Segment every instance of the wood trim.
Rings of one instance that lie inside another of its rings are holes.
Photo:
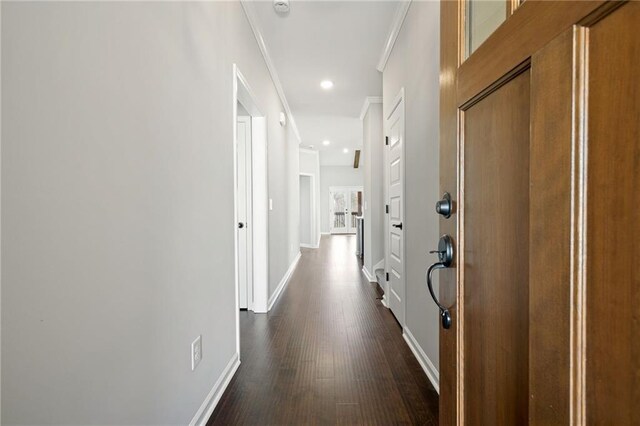
[[[382,104],[383,102],[383,98],[381,97],[366,97],[362,108],[361,107],[360,120],[363,121],[369,109],[372,104]]]
[[[440,218],[440,234],[450,234],[454,239],[456,257],[452,268],[440,271],[439,279],[440,285],[440,299],[446,306],[450,306],[453,324],[449,330],[440,329],[440,377],[439,424],[444,425],[453,425],[463,422],[463,400],[458,398],[458,389],[462,390],[463,355],[459,350],[459,342],[462,337],[462,313],[460,307],[462,284],[462,269],[456,266],[463,264],[461,254],[463,250],[461,235],[458,231],[461,221],[461,213],[457,211],[459,191],[458,142],[460,116],[456,103],[456,79],[458,67],[462,60],[464,52],[463,24],[464,20],[463,1],[454,1],[442,0],[440,12],[440,46],[440,192],[450,192],[455,207],[451,219]]]
[[[507,4],[506,11],[507,9],[507,14],[506,19],[510,19],[509,18],[516,10],[520,5],[521,4],[521,0],[505,0]]]
[[[535,52],[539,50],[551,40],[587,16],[598,10],[606,2],[602,0],[592,1],[559,1],[527,0],[461,65],[458,71],[456,102],[459,106],[464,104],[502,77],[507,72],[525,61]],[[544,24],[531,18],[545,16]]]
[[[402,331],[403,337],[417,360],[431,383],[438,394],[439,392],[439,374],[437,369],[431,360],[424,351],[409,329],[409,328],[405,326]]]
[[[240,2],[246,16],[262,55],[268,70],[281,102],[289,119],[289,123],[300,145],[302,140],[292,112],[287,100],[283,87],[273,61],[270,55],[256,17],[256,13],[253,6],[250,1],[242,0]]]
[[[584,417],[584,314],[585,196],[586,138],[584,133],[583,118],[585,114],[586,90],[585,74],[586,30],[580,27],[574,27],[555,39],[532,57],[531,143],[530,246],[530,310],[529,421],[534,424],[581,424]]]
[[[232,357],[225,368],[216,381],[210,391],[190,422],[188,426],[205,426],[217,405],[220,401],[224,393],[238,369],[240,365],[239,353],[237,351]]]
[[[288,269],[283,276],[281,280],[271,296],[269,297],[268,308],[269,312],[273,307],[279,298],[282,292],[288,283],[301,257],[301,253],[299,250],[297,254],[292,261]]]
[[[397,7],[395,15],[392,22],[378,63],[376,68],[379,72],[383,72],[385,68],[403,24],[412,0],[403,0],[405,1],[400,1]]]
[[[588,29],[578,26],[574,32],[573,49],[574,72],[573,81],[573,113],[572,122],[573,126],[572,139],[572,205],[571,250],[572,274],[570,283],[571,289],[571,350],[570,424],[586,424],[586,318],[587,265],[586,260],[587,246],[587,143],[587,130],[586,126],[588,90]]]

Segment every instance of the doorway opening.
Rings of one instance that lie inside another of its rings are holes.
[[[357,229],[357,218],[362,216],[363,212],[363,187],[345,187],[333,186],[329,188],[329,200],[330,234],[355,234]]]
[[[238,357],[240,352],[240,322],[239,313],[240,309],[261,313],[267,312],[268,300],[268,209],[266,120],[248,83],[234,63],[233,129],[234,145],[234,221],[235,235],[236,335]]]

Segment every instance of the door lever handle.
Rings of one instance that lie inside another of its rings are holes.
[[[438,255],[439,261],[433,264],[427,269],[426,276],[427,287],[432,298],[438,307],[440,312],[441,322],[444,329],[448,329],[451,327],[452,321],[451,315],[449,309],[440,303],[433,289],[432,280],[431,276],[433,271],[447,268],[453,263],[453,243],[452,239],[449,235],[445,235],[440,238],[437,250],[430,251],[430,253],[437,253]]]
[[[401,223],[397,224],[392,224],[393,227],[398,228],[402,230],[403,228],[403,224]]]
[[[436,212],[446,218],[448,218],[451,216],[453,208],[451,196],[448,192],[445,192],[441,200],[437,201],[435,207]]]

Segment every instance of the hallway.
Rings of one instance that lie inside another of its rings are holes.
[[[241,311],[241,365],[209,420],[208,425],[265,424],[418,424],[423,425],[438,424],[438,396],[402,336],[400,328],[390,312],[381,304],[379,291],[363,277],[360,264],[355,256],[355,236],[323,236],[319,249],[302,249],[302,257],[287,287],[270,313],[265,315]]]

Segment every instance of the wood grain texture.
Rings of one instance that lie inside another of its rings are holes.
[[[529,192],[530,73],[526,70],[485,98],[464,112],[464,227],[465,231],[464,254],[464,413],[465,425],[506,425],[525,424],[528,419],[528,366]]]
[[[568,424],[570,420],[571,355],[570,350],[572,315],[572,228],[576,218],[572,209],[574,174],[572,164],[575,148],[579,141],[574,139],[575,119],[571,100],[574,96],[574,83],[577,79],[573,65],[581,63],[574,49],[574,35],[578,30],[569,29],[532,57],[531,67],[531,126],[530,193],[529,342],[529,421],[533,424]]]
[[[604,1],[563,1],[527,0],[519,6],[509,18],[459,67],[458,74],[456,98],[459,106],[464,104],[490,86],[509,71],[528,59],[533,54],[557,36],[603,5]]]
[[[440,193],[450,192],[454,205],[451,218],[440,218],[439,227],[441,235],[448,234],[452,236],[456,246],[459,242],[457,224],[459,218],[457,206],[458,202],[458,110],[455,97],[457,69],[461,58],[462,45],[460,35],[461,2],[442,0],[440,4],[440,38],[440,133]],[[455,259],[453,267],[439,272],[439,292],[441,302],[450,307],[453,324],[448,331],[440,327],[440,425],[457,424],[458,387],[457,382],[458,337],[460,326],[458,305],[459,295],[457,289],[459,268]],[[459,247],[456,247],[455,256],[459,254]]]
[[[587,254],[586,419],[588,424],[636,425],[640,424],[640,235],[640,85],[637,78],[640,67],[640,39],[636,30],[640,25],[640,3],[630,2],[595,24],[589,31],[588,124]]]
[[[314,425],[401,424],[436,425],[438,417],[438,396],[402,336],[402,332],[389,310],[381,305],[378,286],[370,283],[361,273],[361,267],[355,255],[355,236],[322,236],[320,249],[303,249],[300,261],[280,299],[268,315],[241,312],[241,365],[208,422],[209,425]]]

